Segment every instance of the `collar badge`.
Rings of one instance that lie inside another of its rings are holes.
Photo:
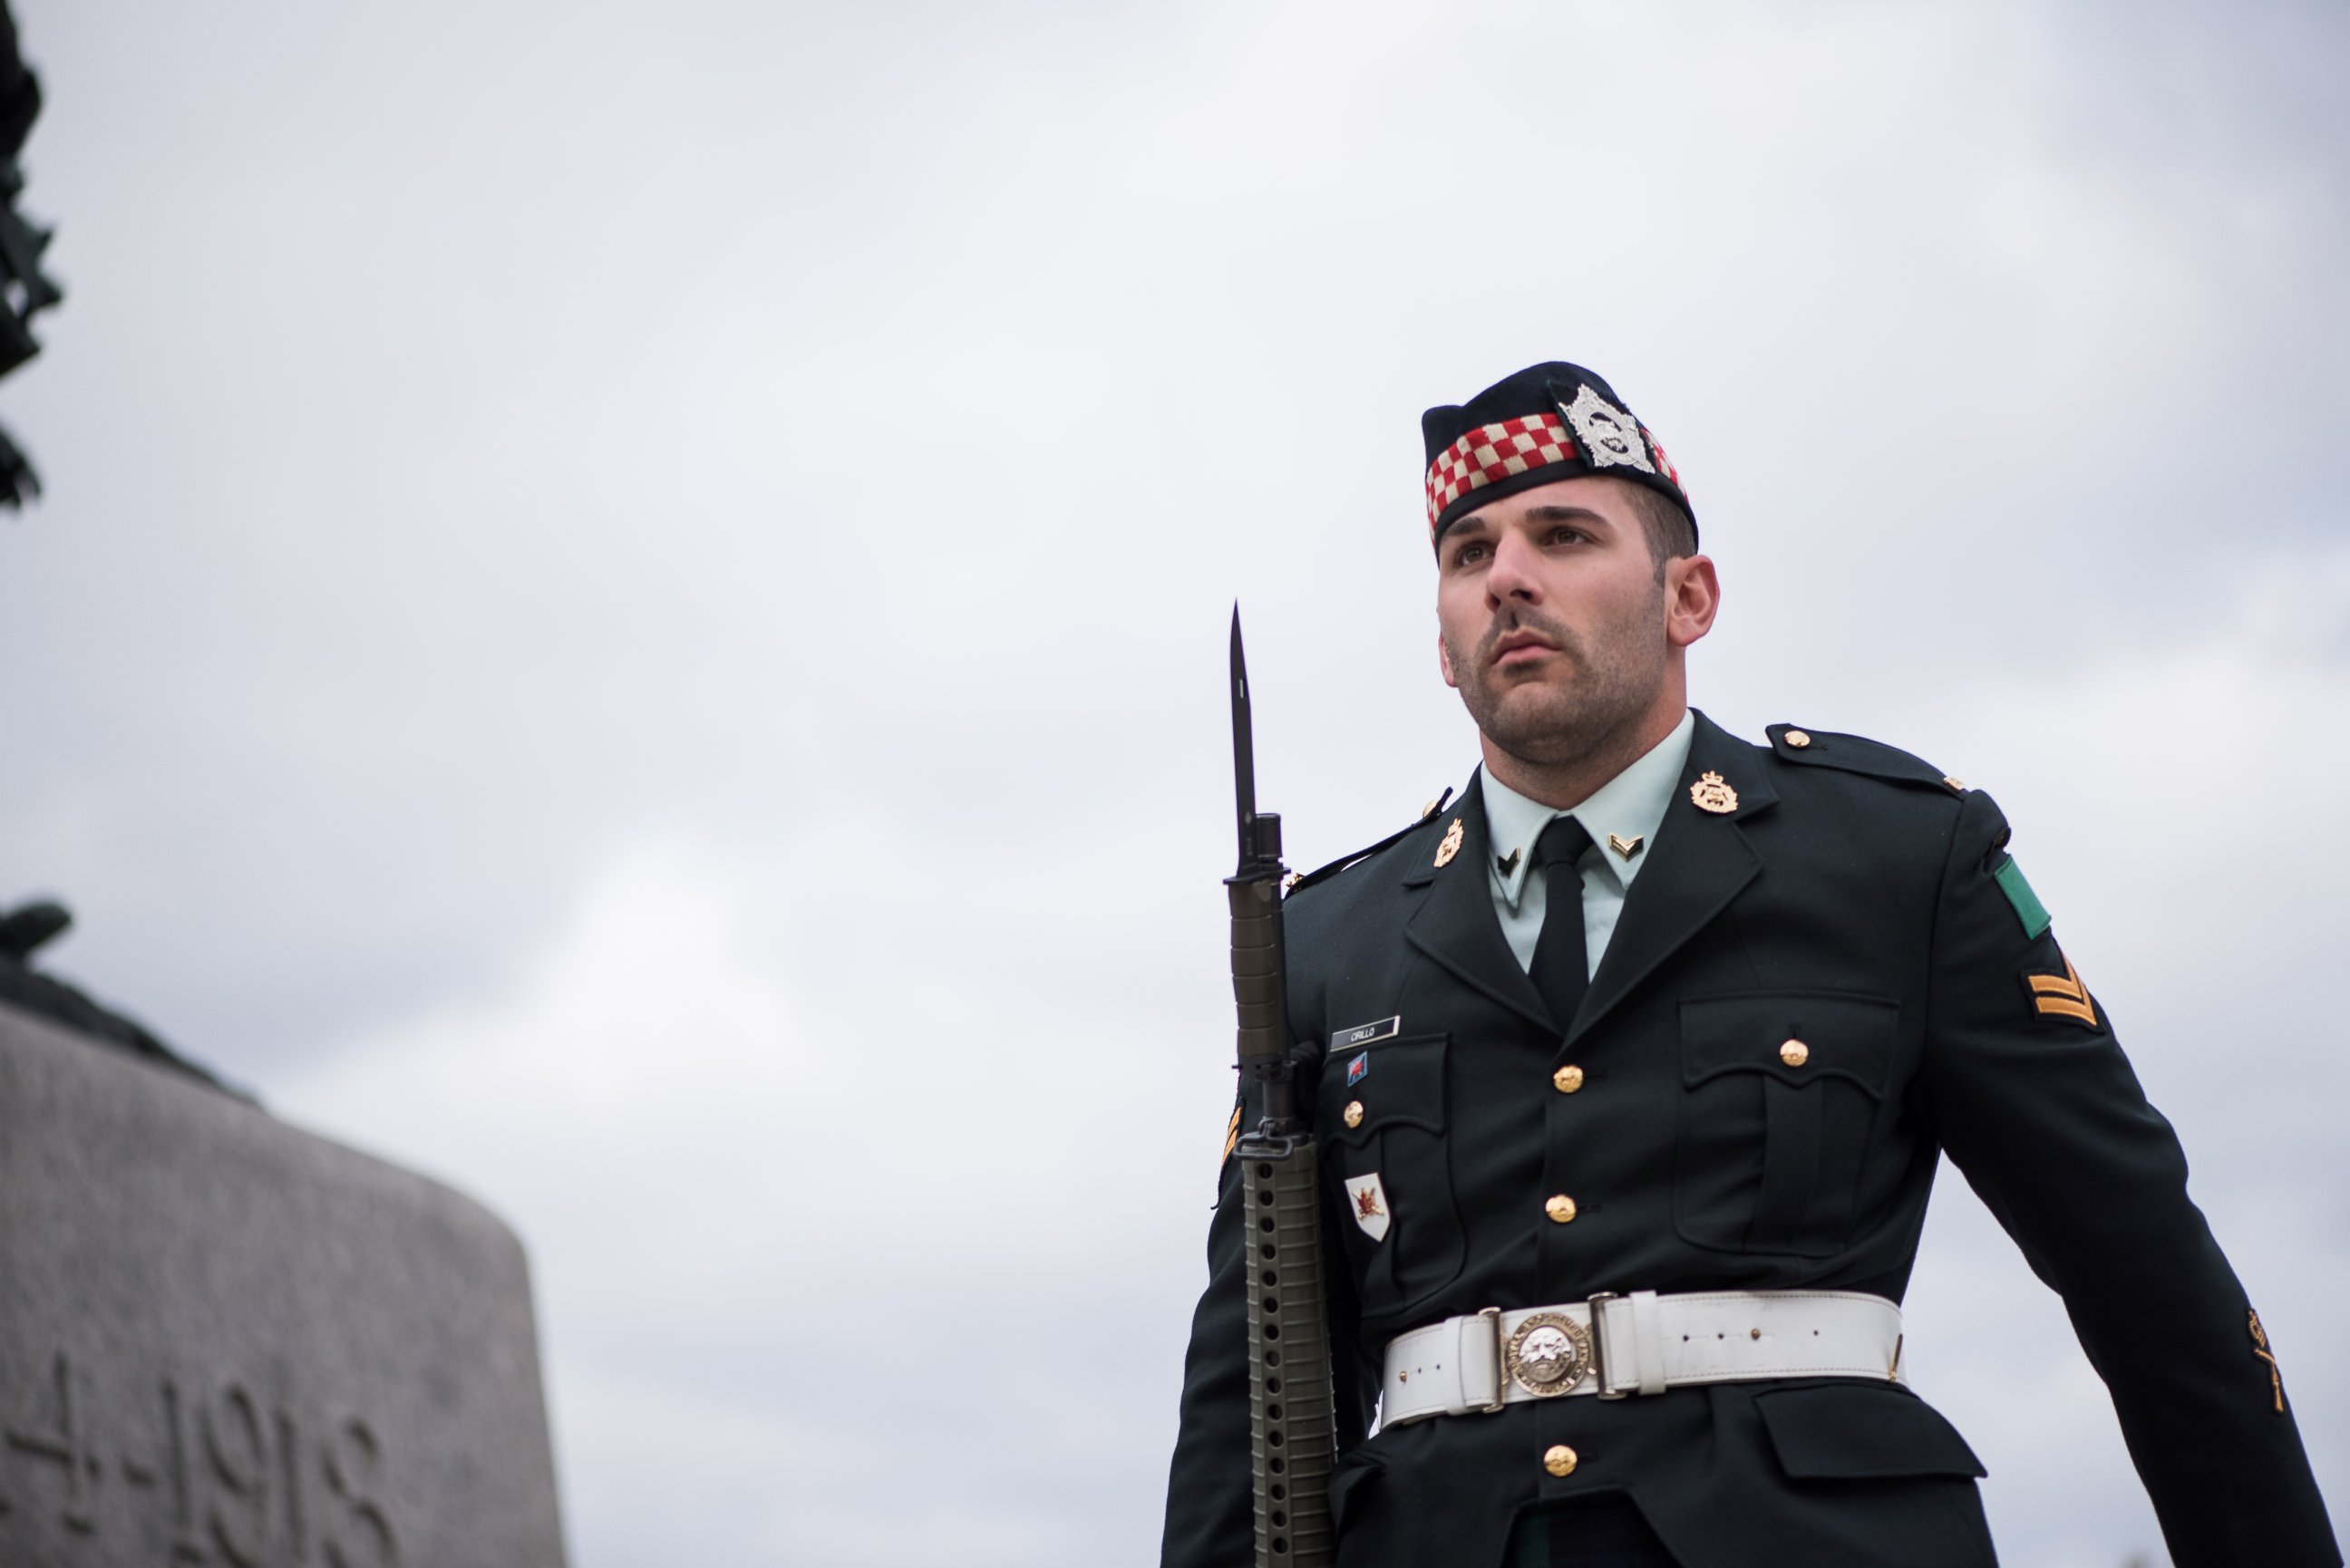
[[[1718,773],[1707,772],[1690,787],[1690,800],[1700,809],[1714,814],[1730,814],[1738,808],[1738,796],[1734,789]]]
[[[1645,836],[1635,836],[1628,839],[1612,833],[1607,837],[1608,846],[1623,859],[1627,861],[1639,852],[1645,841]]]
[[[1456,817],[1450,825],[1438,847],[1433,861],[1434,867],[1442,867],[1451,863],[1460,851],[1465,836],[1463,819]]]

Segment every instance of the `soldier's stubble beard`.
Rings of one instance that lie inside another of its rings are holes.
[[[1548,768],[1581,763],[1625,747],[1650,716],[1667,679],[1669,645],[1663,632],[1665,585],[1660,577],[1643,599],[1617,615],[1591,619],[1580,632],[1544,611],[1511,605],[1496,612],[1474,649],[1464,648],[1449,632],[1444,639],[1447,658],[1465,706],[1482,734],[1503,753],[1529,765]],[[1565,681],[1511,678],[1490,662],[1499,639],[1520,629],[1536,632],[1556,644],[1570,673]]]

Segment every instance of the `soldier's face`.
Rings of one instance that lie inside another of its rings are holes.
[[[1439,613],[1443,671],[1485,736],[1511,754],[1536,763],[1573,762],[1638,724],[1655,709],[1673,670],[1667,582],[1661,579],[1625,481],[1585,476],[1535,487],[1492,503],[1453,524],[1439,550]]]

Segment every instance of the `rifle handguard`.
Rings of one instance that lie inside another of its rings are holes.
[[[1260,1132],[1237,1146],[1245,1199],[1252,1455],[1255,1503],[1256,1568],[1328,1568],[1335,1560],[1335,1540],[1326,1491],[1336,1448],[1331,1366],[1318,1240],[1319,1189],[1316,1151],[1311,1137],[1267,1137]]]

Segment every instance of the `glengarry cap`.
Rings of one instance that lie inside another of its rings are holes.
[[[1606,381],[1581,366],[1554,361],[1528,368],[1482,390],[1466,403],[1430,409],[1421,416],[1427,456],[1426,492],[1432,545],[1458,517],[1492,501],[1537,485],[1585,475],[1607,475],[1642,483],[1671,498],[1696,523],[1678,472],[1651,432],[1642,426]]]

